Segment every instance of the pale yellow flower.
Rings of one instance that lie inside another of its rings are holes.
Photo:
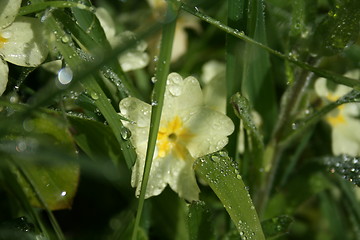
[[[145,51],[147,47],[147,43],[141,39],[135,47],[127,50],[118,56],[118,60],[122,68],[125,72],[133,70],[142,68],[148,65],[149,61],[149,56]],[[115,24],[112,18],[106,9],[102,8],[97,8],[96,15],[100,23],[111,46],[115,46],[127,41],[134,39],[135,35],[129,31],[125,31],[117,34]]]
[[[198,199],[199,189],[197,185],[194,171],[192,166],[195,159],[204,155],[220,150],[227,144],[228,140],[227,136],[233,132],[234,126],[230,118],[223,114],[205,107],[203,100],[203,95],[199,83],[195,77],[188,77],[184,79],[177,73],[171,73],[168,77],[163,108],[157,142],[147,190],[145,195],[147,198],[152,196],[159,195],[169,183],[169,186],[182,197],[189,201]],[[146,154],[147,142],[150,125],[151,105],[132,97],[123,99],[120,103],[120,108],[121,114],[134,122],[123,121],[124,125],[132,132],[131,140],[136,149],[138,157],[132,171],[132,186],[137,187],[136,194],[139,195]]]
[[[171,57],[171,61],[175,61],[177,60],[186,53],[188,46],[188,35],[185,29],[190,29],[194,30],[198,33],[202,32],[201,31],[201,26],[198,19],[192,15],[182,11],[178,17],[176,25],[173,45]],[[149,5],[153,10],[153,14],[155,18],[161,19],[163,16],[166,9],[166,4],[167,4],[165,0],[148,0]]]
[[[13,0],[9,1],[0,1],[0,80],[0,96],[5,91],[8,79],[8,75],[9,69],[6,61],[20,66],[33,67],[40,65],[46,58],[48,50],[44,42],[42,25],[38,19],[27,17],[17,17],[17,14],[20,8],[21,0]]]
[[[330,126],[332,130],[332,148],[333,154],[337,155],[342,154],[348,154],[354,156],[360,156],[360,122],[359,118],[360,114],[360,103],[349,103],[347,104],[341,105],[326,115],[325,120]],[[317,94],[325,100],[325,102],[333,102],[337,100],[344,95],[353,89],[343,85],[339,85],[333,90],[329,89],[326,84],[326,79],[320,77],[315,83],[315,90]],[[360,72],[358,70],[354,71],[348,72],[345,76],[358,79],[360,75]]]

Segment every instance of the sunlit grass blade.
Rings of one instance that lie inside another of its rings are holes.
[[[247,189],[237,169],[237,167],[232,160],[228,157],[226,152],[222,151],[213,154],[207,155],[196,160],[194,164],[194,169],[209,185],[218,197],[229,214],[234,224],[238,230],[239,234],[242,239],[254,239],[261,240],[265,239],[259,219]]]

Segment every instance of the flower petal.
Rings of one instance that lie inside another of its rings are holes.
[[[8,66],[6,62],[0,58],[0,96],[2,95],[6,88],[8,80],[8,73],[9,71]]]
[[[334,155],[347,154],[351,155],[352,156],[359,156],[360,154],[360,135],[357,131],[353,131],[356,129],[360,129],[360,121],[356,119],[346,118],[347,124],[342,124],[332,128],[332,147]]]
[[[170,176],[171,163],[168,159],[164,158],[154,158],[153,162],[151,167],[149,179],[145,196],[147,198],[158,195],[164,190],[169,180]],[[133,168],[132,175],[132,183],[131,181],[132,186],[137,188],[136,191],[136,196],[140,195],[141,184],[142,180],[142,176],[144,169],[145,160],[145,156],[141,157],[140,158],[138,154],[138,158]]]
[[[4,28],[11,24],[14,20],[20,8],[22,0],[1,0],[0,3],[0,28]]]
[[[116,32],[115,29],[115,24],[111,16],[107,10],[104,8],[100,7],[96,9],[96,13],[95,14],[99,21],[101,26],[103,29],[107,39],[109,40],[113,38],[114,37]]]
[[[129,71],[142,68],[149,64],[149,57],[147,53],[145,51],[147,47],[147,43],[143,40],[139,40],[138,42],[137,40],[137,45],[134,47],[129,49],[120,55],[118,59],[120,63],[123,70],[125,71]],[[129,31],[126,31],[110,39],[109,40],[112,46],[116,46],[122,43],[125,43],[132,40],[136,39],[136,38],[135,34]]]
[[[145,142],[147,143],[148,136],[150,123],[151,111],[151,106],[148,104],[136,98],[132,97],[129,97],[122,100],[119,105],[120,111],[122,115],[134,122],[122,121],[124,126],[128,128],[131,132],[131,140],[134,146],[138,152],[140,146]],[[145,155],[145,151],[143,154]],[[146,152],[146,147],[145,150]]]
[[[203,97],[201,89],[199,83],[196,78],[190,76],[184,79],[180,75],[176,73],[170,73],[167,80],[163,110],[162,116],[162,120],[167,121],[171,120],[176,114],[184,121],[194,112],[195,112],[199,109],[203,102]]]
[[[231,134],[234,130],[234,125],[230,118],[225,115],[215,111],[206,108],[202,108],[201,110],[194,114],[188,121],[184,123],[185,127],[190,131],[193,136],[188,142],[187,147],[189,151],[193,158],[196,158],[219,150],[223,148],[228,142],[227,136]]]
[[[48,49],[44,42],[42,25],[37,18],[23,17],[18,17],[11,25],[4,29],[3,28],[3,33],[6,31],[9,37],[8,42],[4,43],[3,47],[0,51],[4,56],[5,60],[19,66],[32,66],[32,67],[40,65],[45,59],[48,53]]]
[[[189,201],[199,200],[199,193],[200,191],[196,181],[194,170],[192,167],[194,160],[192,159],[188,159],[184,160],[173,157],[168,159],[171,167],[168,182],[173,191],[178,192],[179,196]]]

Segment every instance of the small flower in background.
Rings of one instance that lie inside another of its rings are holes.
[[[197,185],[194,171],[192,166],[195,159],[204,155],[220,150],[227,144],[228,140],[227,136],[233,132],[235,126],[229,118],[223,114],[205,107],[203,100],[203,95],[198,81],[193,77],[188,77],[184,79],[177,73],[171,73],[168,77],[163,108],[157,142],[147,190],[145,198],[158,195],[163,191],[167,184],[182,197],[189,201],[198,199],[199,189]],[[124,125],[132,132],[131,140],[136,149],[138,158],[132,170],[132,186],[137,187],[136,194],[140,195],[140,189],[145,160],[150,125],[151,105],[132,97],[127,97],[119,103],[121,114],[136,123],[132,123],[124,121]]]
[[[210,108],[217,111],[225,114],[226,112],[227,95],[226,90],[226,85],[225,74],[226,68],[225,64],[214,60],[211,60],[203,65],[201,79],[204,85],[203,89],[204,99],[204,103]]]
[[[20,8],[21,0],[14,0],[10,1],[1,1],[0,4],[0,59],[0,95],[2,95],[6,88],[8,77],[9,68],[6,62],[9,62],[16,65],[28,67],[35,67],[41,64],[47,56],[48,50],[44,42],[42,25],[40,24],[39,19],[27,17],[17,17],[17,14]]]
[[[192,29],[199,33],[201,32],[201,26],[198,19],[192,15],[185,13],[180,13],[177,20],[174,39],[171,57],[171,61],[174,62],[180,58],[181,56],[185,54],[187,49],[188,43],[188,35],[185,29]],[[166,9],[166,4],[167,4],[165,0],[148,0],[148,2],[153,11],[153,16],[157,19],[161,19],[163,16]],[[157,47],[154,48],[157,49]]]
[[[122,53],[118,58],[120,64],[122,68],[125,72],[133,70],[142,68],[148,65],[149,61],[149,56],[145,51],[147,47],[147,43],[141,39],[136,46]],[[115,23],[106,9],[99,7],[96,11],[96,15],[100,22],[100,23],[111,46],[115,46],[121,43],[135,38],[135,35],[129,31],[125,31],[119,34],[116,34],[116,30]]]
[[[360,126],[360,103],[349,103],[347,104],[341,105],[329,113],[328,113],[324,120],[329,124],[332,130],[332,150],[334,155],[347,154],[353,156],[360,156],[360,136],[359,132]],[[343,85],[337,85],[334,90],[328,89],[325,78],[318,78],[315,83],[315,90],[318,95],[323,98],[325,102],[333,102],[337,100],[344,95],[353,89]],[[354,71],[350,71],[344,75],[351,78],[359,79],[360,71],[356,70]]]

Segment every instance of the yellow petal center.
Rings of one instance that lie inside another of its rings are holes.
[[[179,116],[175,116],[173,119],[160,127],[157,138],[158,157],[164,157],[168,154],[173,153],[176,157],[184,160],[187,158],[188,152],[186,148],[186,144],[191,138],[193,136],[188,129],[183,126],[183,123]]]
[[[9,40],[8,39],[3,37],[0,35],[0,48],[2,48],[4,44],[5,43]]]
[[[337,125],[346,123],[346,121],[344,117],[343,108],[344,110],[344,105],[340,105],[329,114],[326,117],[327,122],[332,126],[337,126]],[[327,99],[331,101],[335,101],[338,100],[338,97],[334,95],[330,94],[328,94]]]

